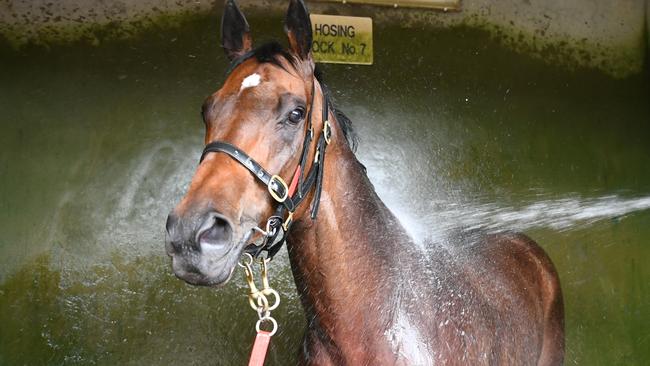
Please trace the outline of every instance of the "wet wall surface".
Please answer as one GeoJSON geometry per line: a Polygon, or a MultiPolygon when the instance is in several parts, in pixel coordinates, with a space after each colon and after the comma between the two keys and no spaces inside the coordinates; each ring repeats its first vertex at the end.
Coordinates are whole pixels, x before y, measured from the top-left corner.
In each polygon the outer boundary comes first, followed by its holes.
{"type": "MultiPolygon", "coordinates": [[[[157,29],[134,40],[89,46],[27,47],[18,52],[2,46],[0,55],[0,365],[181,364],[241,365],[246,362],[254,334],[255,313],[247,306],[242,272],[222,289],[194,288],[174,278],[164,250],[164,224],[167,213],[181,199],[196,166],[204,138],[199,105],[223,82],[226,63],[218,44],[218,14],[166,30],[157,29]]],[[[650,266],[650,89],[647,74],[617,81],[594,71],[558,69],[501,48],[485,34],[463,28],[447,30],[418,29],[404,30],[375,24],[375,66],[323,65],[323,70],[337,106],[350,116],[361,139],[358,153],[380,195],[421,243],[442,238],[449,229],[482,226],[522,230],[541,244],[557,266],[563,287],[566,313],[567,363],[581,365],[646,364],[650,358],[650,266]]],[[[271,267],[272,284],[283,296],[283,304],[273,313],[281,324],[270,351],[270,364],[294,364],[305,324],[284,250],[271,267]]],[[[280,19],[249,19],[256,39],[282,37],[280,19]]]]}

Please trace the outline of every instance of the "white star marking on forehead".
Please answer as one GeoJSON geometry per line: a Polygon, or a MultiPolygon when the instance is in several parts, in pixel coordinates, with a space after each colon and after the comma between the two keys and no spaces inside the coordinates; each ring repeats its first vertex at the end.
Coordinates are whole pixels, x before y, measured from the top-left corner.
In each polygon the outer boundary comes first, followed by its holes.
{"type": "Polygon", "coordinates": [[[247,88],[258,86],[261,82],[261,77],[259,74],[255,73],[250,75],[243,79],[240,90],[243,90],[247,88]]]}

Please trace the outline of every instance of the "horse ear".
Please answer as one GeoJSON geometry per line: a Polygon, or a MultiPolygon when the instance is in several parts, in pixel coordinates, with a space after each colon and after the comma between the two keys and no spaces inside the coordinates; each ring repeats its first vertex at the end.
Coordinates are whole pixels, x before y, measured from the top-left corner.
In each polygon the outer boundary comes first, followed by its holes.
{"type": "Polygon", "coordinates": [[[285,20],[285,31],[287,34],[292,51],[302,59],[307,59],[310,54],[312,43],[312,28],[308,10],[302,0],[290,0],[289,8],[288,9],[285,20]]]}
{"type": "Polygon", "coordinates": [[[249,24],[237,5],[234,0],[226,0],[221,25],[221,36],[222,46],[231,61],[235,58],[244,54],[252,49],[252,39],[250,33],[249,24]]]}

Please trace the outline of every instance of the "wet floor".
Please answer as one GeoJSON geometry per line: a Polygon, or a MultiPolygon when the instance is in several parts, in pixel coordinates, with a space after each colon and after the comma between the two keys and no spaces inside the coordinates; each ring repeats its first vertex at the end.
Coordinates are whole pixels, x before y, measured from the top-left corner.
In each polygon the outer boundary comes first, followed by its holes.
{"type": "MultiPolygon", "coordinates": [[[[163,246],[165,217],[186,190],[202,147],[203,129],[198,113],[203,99],[222,83],[226,63],[218,43],[218,15],[166,30],[156,30],[130,41],[13,51],[0,46],[0,365],[178,364],[244,365],[254,334],[255,313],[246,304],[243,273],[222,289],[192,288],[173,277],[163,246]]],[[[324,65],[325,78],[334,93],[335,103],[350,116],[361,138],[358,154],[380,194],[420,243],[439,238],[455,227],[513,228],[526,232],[546,249],[558,268],[565,297],[568,365],[646,365],[650,359],[650,143],[650,88],[647,75],[617,81],[590,70],[563,70],[506,50],[483,33],[469,30],[407,30],[375,24],[375,66],[324,65]]],[[[284,298],[276,313],[281,328],[271,347],[271,364],[294,364],[305,324],[284,251],[271,267],[272,283],[284,298]]],[[[281,35],[280,19],[250,19],[258,39],[281,35]]]]}

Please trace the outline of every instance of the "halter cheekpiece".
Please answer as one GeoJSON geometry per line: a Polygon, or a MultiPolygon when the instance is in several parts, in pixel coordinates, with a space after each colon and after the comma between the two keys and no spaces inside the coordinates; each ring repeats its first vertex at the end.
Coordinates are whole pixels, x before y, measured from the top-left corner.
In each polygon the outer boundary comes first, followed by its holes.
{"type": "Polygon", "coordinates": [[[199,162],[202,162],[208,153],[220,152],[228,155],[252,173],[260,182],[266,186],[270,195],[278,203],[273,215],[267,219],[265,229],[255,228],[258,232],[262,233],[262,240],[248,244],[243,250],[256,258],[265,258],[272,259],[286,241],[287,233],[290,229],[293,222],[293,215],[296,209],[315,185],[314,197],[311,212],[311,218],[315,219],[317,215],[320,201],[326,148],[331,140],[331,126],[328,120],[329,112],[329,99],[324,88],[322,88],[323,98],[322,118],[323,122],[323,129],[317,141],[315,157],[310,170],[305,176],[304,172],[310,147],[314,137],[312,122],[312,113],[315,97],[315,86],[316,80],[314,77],[311,90],[311,103],[307,117],[308,128],[304,140],[299,163],[289,186],[280,176],[271,174],[246,153],[230,143],[222,141],[214,141],[205,146],[199,162]]]}

